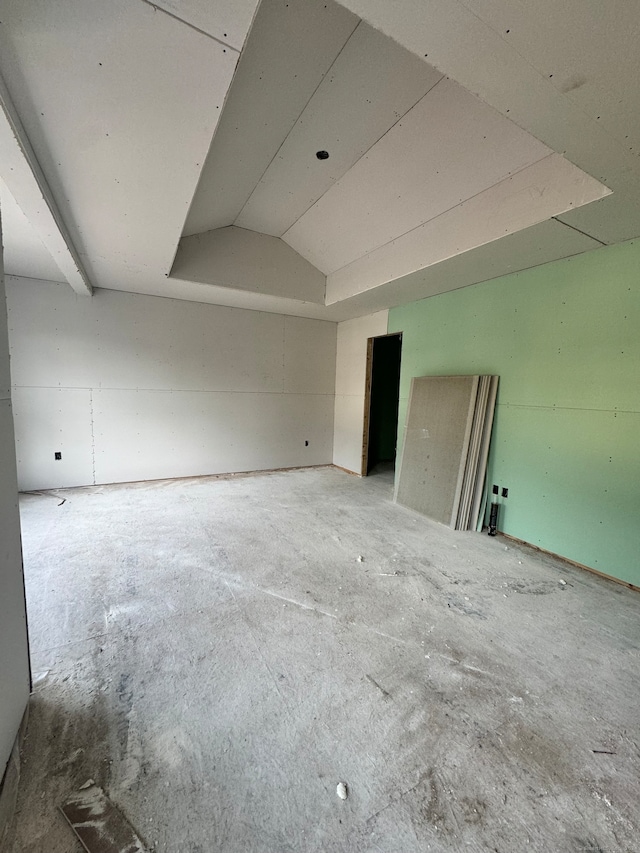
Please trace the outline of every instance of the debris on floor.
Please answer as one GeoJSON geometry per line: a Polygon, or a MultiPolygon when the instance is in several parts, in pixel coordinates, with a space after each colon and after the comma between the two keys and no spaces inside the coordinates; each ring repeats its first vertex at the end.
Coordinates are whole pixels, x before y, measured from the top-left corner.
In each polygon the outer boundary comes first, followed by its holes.
{"type": "Polygon", "coordinates": [[[101,789],[90,779],[74,794],[70,796],[60,810],[88,853],[147,853],[145,846],[129,823],[101,789]]]}
{"type": "Polygon", "coordinates": [[[337,786],[336,793],[339,798],[343,800],[346,800],[348,796],[348,791],[346,783],[340,781],[337,786]]]}

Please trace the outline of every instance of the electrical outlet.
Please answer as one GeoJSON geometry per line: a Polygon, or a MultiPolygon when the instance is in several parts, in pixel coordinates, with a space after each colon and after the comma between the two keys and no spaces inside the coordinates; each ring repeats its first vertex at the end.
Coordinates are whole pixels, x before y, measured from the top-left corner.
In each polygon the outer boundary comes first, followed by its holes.
{"type": "Polygon", "coordinates": [[[54,457],[55,461],[61,461],[62,457],[62,453],[60,452],[54,452],[54,457]]]}
{"type": "Polygon", "coordinates": [[[507,498],[508,496],[508,488],[504,487],[502,489],[502,496],[503,498],[507,498]]]}
{"type": "Polygon", "coordinates": [[[498,495],[499,493],[499,486],[495,484],[492,487],[492,492],[494,495],[498,495]]]}

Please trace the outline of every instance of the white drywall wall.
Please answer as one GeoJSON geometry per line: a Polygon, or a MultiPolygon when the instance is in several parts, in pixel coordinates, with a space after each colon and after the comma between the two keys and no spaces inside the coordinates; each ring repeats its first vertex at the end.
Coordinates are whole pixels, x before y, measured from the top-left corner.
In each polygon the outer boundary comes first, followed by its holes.
{"type": "Polygon", "coordinates": [[[22,568],[22,559],[14,445],[14,433],[9,381],[9,355],[1,247],[0,240],[0,781],[3,776],[28,700],[30,685],[27,633],[22,568]]]}
{"type": "Polygon", "coordinates": [[[343,322],[338,324],[337,340],[333,460],[334,464],[360,475],[362,452],[367,343],[368,338],[387,334],[388,311],[384,310],[371,315],[343,322]]]}
{"type": "Polygon", "coordinates": [[[67,286],[21,278],[7,278],[7,291],[19,480],[21,490],[324,464],[331,463],[334,402],[336,324],[328,322],[98,289],[92,299],[78,298],[67,286]],[[55,451],[62,452],[62,461],[54,461],[55,451]]]}

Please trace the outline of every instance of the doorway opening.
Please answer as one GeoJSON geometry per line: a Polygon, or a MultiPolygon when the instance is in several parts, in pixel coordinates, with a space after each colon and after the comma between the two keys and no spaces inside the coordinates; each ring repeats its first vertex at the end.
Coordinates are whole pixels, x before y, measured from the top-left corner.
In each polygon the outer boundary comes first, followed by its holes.
{"type": "Polygon", "coordinates": [[[368,339],[365,396],[365,410],[361,475],[366,476],[373,472],[394,471],[396,456],[402,336],[401,332],[368,339]]]}

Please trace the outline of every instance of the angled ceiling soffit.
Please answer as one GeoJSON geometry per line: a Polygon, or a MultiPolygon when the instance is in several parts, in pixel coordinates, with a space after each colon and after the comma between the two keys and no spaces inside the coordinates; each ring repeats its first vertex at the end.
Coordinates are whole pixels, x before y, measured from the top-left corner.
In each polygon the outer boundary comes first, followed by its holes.
{"type": "Polygon", "coordinates": [[[234,226],[230,226],[182,238],[169,278],[195,282],[323,305],[325,301],[326,278],[323,274],[288,245],[278,238],[234,226]]]}

